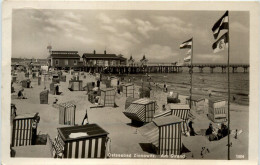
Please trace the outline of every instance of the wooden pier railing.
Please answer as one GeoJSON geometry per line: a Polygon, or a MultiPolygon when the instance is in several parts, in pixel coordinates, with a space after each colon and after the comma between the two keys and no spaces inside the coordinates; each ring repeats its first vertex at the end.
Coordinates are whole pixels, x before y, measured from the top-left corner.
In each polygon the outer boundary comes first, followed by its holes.
{"type": "MultiPolygon", "coordinates": [[[[96,72],[103,73],[122,74],[129,74],[148,73],[178,73],[182,72],[184,68],[190,68],[190,67],[199,69],[199,72],[203,72],[204,67],[205,68],[210,68],[210,72],[213,73],[215,68],[220,68],[222,69],[222,73],[224,73],[227,71],[227,67],[229,67],[225,64],[202,64],[186,65],[181,66],[173,65],[160,65],[156,65],[136,66],[85,66],[79,69],[88,72],[96,72]]],[[[243,64],[231,64],[230,67],[231,68],[233,73],[236,73],[238,68],[243,68],[245,73],[248,72],[249,65],[243,64]]]]}

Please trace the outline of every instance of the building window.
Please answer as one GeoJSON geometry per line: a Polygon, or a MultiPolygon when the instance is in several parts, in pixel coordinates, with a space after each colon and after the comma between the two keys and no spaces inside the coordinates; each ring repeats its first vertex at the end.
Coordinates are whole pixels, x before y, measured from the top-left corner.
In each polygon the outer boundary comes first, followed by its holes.
{"type": "Polygon", "coordinates": [[[59,60],[55,60],[55,64],[58,65],[59,65],[59,60]]]}
{"type": "Polygon", "coordinates": [[[68,61],[69,60],[65,59],[65,65],[68,65],[68,61]]]}
{"type": "Polygon", "coordinates": [[[74,60],[74,65],[77,65],[77,60],[74,60]]]}

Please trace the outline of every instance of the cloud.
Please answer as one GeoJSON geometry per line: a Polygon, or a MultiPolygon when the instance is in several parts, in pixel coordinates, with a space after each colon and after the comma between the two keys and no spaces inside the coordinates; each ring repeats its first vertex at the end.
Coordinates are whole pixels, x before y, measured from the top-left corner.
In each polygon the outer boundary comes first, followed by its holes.
{"type": "Polygon", "coordinates": [[[48,32],[57,32],[57,28],[47,26],[43,28],[45,29],[44,30],[48,32]]]}
{"type": "Polygon", "coordinates": [[[97,17],[97,19],[101,21],[101,22],[105,24],[109,24],[112,23],[112,19],[111,19],[106,15],[104,13],[100,13],[97,17]]]}
{"type": "Polygon", "coordinates": [[[101,29],[105,30],[112,33],[116,33],[117,31],[113,26],[104,25],[100,27],[102,28],[101,29]]]}
{"type": "Polygon", "coordinates": [[[64,12],[64,17],[69,19],[75,21],[79,22],[81,19],[81,15],[76,14],[72,12],[66,12],[68,11],[64,12]]]}
{"type": "Polygon", "coordinates": [[[73,36],[74,39],[80,41],[81,43],[88,44],[94,43],[94,40],[81,36],[73,36]]]}
{"type": "Polygon", "coordinates": [[[119,24],[127,26],[132,25],[130,21],[129,20],[125,18],[120,18],[122,19],[117,19],[115,22],[119,24]]]}
{"type": "Polygon", "coordinates": [[[140,43],[140,42],[134,35],[129,32],[125,32],[123,33],[119,33],[118,36],[123,38],[124,39],[125,39],[134,43],[140,43]]]}
{"type": "Polygon", "coordinates": [[[128,40],[122,39],[121,37],[113,35],[109,35],[111,36],[108,36],[107,48],[110,50],[112,50],[114,52],[120,52],[120,53],[124,52],[124,54],[129,53],[128,51],[134,46],[132,42],[128,40]]]}
{"type": "Polygon", "coordinates": [[[69,39],[70,37],[70,40],[75,40],[80,42],[84,44],[89,44],[94,43],[94,40],[88,38],[83,36],[77,35],[75,35],[71,33],[66,33],[66,35],[69,39]]]}
{"type": "Polygon", "coordinates": [[[31,14],[30,17],[32,20],[37,21],[42,21],[43,19],[44,18],[34,15],[36,14],[31,14]]]}
{"type": "Polygon", "coordinates": [[[177,55],[177,53],[173,52],[173,51],[169,46],[165,46],[157,44],[152,44],[147,47],[142,49],[142,53],[139,58],[141,58],[141,57],[144,53],[150,62],[155,62],[160,60],[161,61],[165,61],[170,62],[168,63],[174,62],[174,57],[178,56],[177,55]],[[150,57],[150,61],[149,59],[150,57]]]}
{"type": "Polygon", "coordinates": [[[159,28],[154,26],[148,21],[144,21],[140,19],[135,19],[135,21],[137,25],[137,29],[139,33],[140,33],[147,38],[149,38],[148,32],[149,33],[151,31],[155,31],[159,29],[159,28]]]}
{"type": "Polygon", "coordinates": [[[86,32],[88,31],[87,27],[82,26],[82,24],[65,18],[56,19],[52,18],[48,18],[47,20],[46,18],[46,23],[51,25],[54,29],[56,27],[58,30],[63,31],[63,30],[68,31],[79,31],[86,32]]]}
{"type": "Polygon", "coordinates": [[[248,28],[242,24],[238,22],[232,22],[230,25],[230,29],[235,31],[242,32],[248,32],[249,30],[249,28],[248,28]]]}
{"type": "Polygon", "coordinates": [[[190,23],[185,22],[182,20],[178,18],[171,16],[152,16],[153,20],[158,24],[163,26],[160,27],[164,29],[167,31],[171,34],[174,32],[177,33],[190,33],[192,30],[192,24],[190,23]]]}
{"type": "Polygon", "coordinates": [[[195,59],[193,60],[197,63],[224,63],[222,62],[226,60],[225,55],[215,54],[196,54],[198,55],[194,56],[195,59]]]}

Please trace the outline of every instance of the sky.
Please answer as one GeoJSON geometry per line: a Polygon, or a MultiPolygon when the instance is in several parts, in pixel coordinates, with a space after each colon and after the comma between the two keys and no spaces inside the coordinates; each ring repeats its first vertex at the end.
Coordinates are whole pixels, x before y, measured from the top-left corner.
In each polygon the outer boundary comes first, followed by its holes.
{"type": "MultiPolygon", "coordinates": [[[[62,10],[17,9],[13,10],[12,21],[12,57],[20,58],[47,58],[49,54],[47,48],[48,44],[52,46],[52,50],[73,51],[78,51],[81,57],[83,53],[92,53],[95,49],[97,53],[104,53],[104,50],[112,54],[121,54],[128,58],[132,55],[136,62],[140,60],[144,54],[150,62],[170,63],[178,61],[182,62],[186,55],[187,50],[179,49],[181,43],[193,37],[193,63],[227,63],[227,50],[214,54],[212,49],[212,45],[215,41],[211,29],[215,22],[223,15],[225,11],[187,11],[165,10],[62,10]]],[[[245,11],[229,11],[230,31],[230,63],[249,64],[249,12],[245,11]]],[[[219,37],[227,31],[222,30],[219,37]]]]}

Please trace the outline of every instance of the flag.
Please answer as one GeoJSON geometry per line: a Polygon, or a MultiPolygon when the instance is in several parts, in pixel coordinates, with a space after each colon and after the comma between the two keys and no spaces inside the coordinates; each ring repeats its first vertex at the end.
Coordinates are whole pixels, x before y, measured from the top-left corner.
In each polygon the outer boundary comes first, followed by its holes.
{"type": "Polygon", "coordinates": [[[87,109],[86,112],[82,122],[82,125],[84,125],[88,123],[88,118],[87,109]]]}
{"type": "Polygon", "coordinates": [[[213,52],[216,53],[225,49],[225,47],[228,48],[229,37],[227,32],[221,36],[214,44],[213,42],[212,49],[213,47],[213,52]]]}
{"type": "Polygon", "coordinates": [[[186,55],[190,55],[191,53],[191,49],[189,49],[186,54],[186,55]]]}
{"type": "Polygon", "coordinates": [[[228,11],[226,11],[224,15],[216,22],[212,28],[213,34],[215,39],[217,39],[218,36],[220,31],[224,29],[228,29],[228,11]]]}
{"type": "Polygon", "coordinates": [[[184,42],[180,45],[180,49],[191,48],[192,46],[192,38],[184,42]]]}
{"type": "Polygon", "coordinates": [[[191,60],[191,55],[187,56],[189,57],[184,58],[184,62],[190,62],[191,60]]]}

